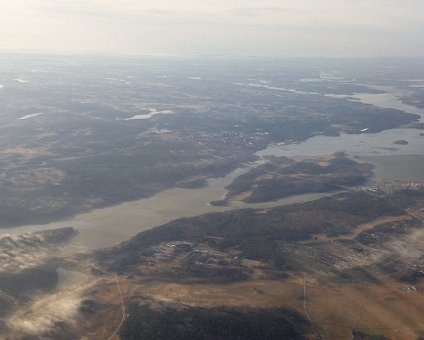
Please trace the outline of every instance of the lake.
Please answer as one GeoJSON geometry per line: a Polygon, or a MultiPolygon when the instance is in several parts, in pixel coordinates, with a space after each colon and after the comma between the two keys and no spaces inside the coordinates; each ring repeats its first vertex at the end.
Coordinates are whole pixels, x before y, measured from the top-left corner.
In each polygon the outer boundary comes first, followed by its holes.
{"type": "MultiPolygon", "coordinates": [[[[211,206],[209,202],[222,198],[226,191],[225,187],[235,178],[250,168],[237,169],[225,177],[209,180],[208,186],[195,189],[172,188],[161,192],[151,197],[121,204],[114,206],[95,210],[75,216],[66,220],[42,225],[27,226],[0,230],[0,235],[58,228],[72,226],[78,229],[79,233],[72,243],[78,246],[92,248],[107,247],[130,238],[140,232],[168,222],[174,219],[193,216],[205,213],[224,211],[237,208],[249,208],[269,207],[313,200],[330,194],[311,194],[294,196],[277,201],[257,204],[249,204],[238,202],[231,202],[229,206],[223,207],[211,206]]],[[[281,145],[272,145],[257,153],[258,156],[270,155],[291,157],[298,159],[331,154],[338,151],[344,151],[349,155],[363,161],[370,162],[376,166],[375,181],[395,180],[418,181],[424,181],[424,137],[419,135],[422,130],[406,128],[399,128],[372,134],[365,133],[356,135],[342,134],[338,137],[321,136],[313,137],[299,144],[281,145]],[[400,138],[409,141],[408,145],[397,145],[392,143],[400,138]]],[[[424,110],[401,103],[398,99],[394,89],[385,87],[387,94],[363,94],[351,96],[364,103],[385,107],[400,109],[412,113],[416,113],[424,117],[424,110]]]]}

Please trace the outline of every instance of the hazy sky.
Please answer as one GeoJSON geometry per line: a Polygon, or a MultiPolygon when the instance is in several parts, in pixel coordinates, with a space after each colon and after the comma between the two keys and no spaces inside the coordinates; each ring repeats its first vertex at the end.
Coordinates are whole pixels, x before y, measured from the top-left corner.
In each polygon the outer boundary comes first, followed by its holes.
{"type": "Polygon", "coordinates": [[[130,54],[158,53],[175,54],[207,53],[218,54],[281,54],[291,56],[424,56],[424,0],[0,0],[0,50],[18,50],[60,52],[108,52],[130,54]]]}

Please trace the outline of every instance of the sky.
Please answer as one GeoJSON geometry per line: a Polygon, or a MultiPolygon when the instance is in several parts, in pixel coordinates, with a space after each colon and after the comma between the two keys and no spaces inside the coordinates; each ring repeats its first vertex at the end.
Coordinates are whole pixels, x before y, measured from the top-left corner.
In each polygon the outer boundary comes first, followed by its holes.
{"type": "Polygon", "coordinates": [[[281,55],[293,57],[424,57],[424,0],[419,0],[0,0],[0,51],[25,51],[61,53],[168,54],[260,55],[281,55]]]}

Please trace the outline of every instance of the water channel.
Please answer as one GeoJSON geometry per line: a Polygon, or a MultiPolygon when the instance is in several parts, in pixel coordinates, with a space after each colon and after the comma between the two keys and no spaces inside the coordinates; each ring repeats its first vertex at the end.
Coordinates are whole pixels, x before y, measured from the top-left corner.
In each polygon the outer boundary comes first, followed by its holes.
{"type": "MultiPolygon", "coordinates": [[[[161,192],[151,197],[100,209],[96,209],[73,217],[64,221],[55,222],[44,225],[34,225],[0,230],[0,235],[33,231],[53,229],[70,226],[75,227],[79,232],[78,236],[73,240],[73,244],[84,247],[93,248],[107,247],[127,239],[141,231],[149,229],[177,218],[195,216],[203,213],[224,211],[237,208],[250,208],[268,207],[312,200],[331,194],[317,194],[299,195],[272,202],[256,204],[249,204],[234,202],[225,207],[210,206],[209,202],[220,199],[225,193],[225,188],[235,178],[249,169],[244,168],[236,170],[223,178],[210,179],[207,187],[195,189],[172,188],[161,192]]],[[[272,155],[279,156],[285,156],[297,159],[331,154],[338,151],[344,151],[350,156],[374,164],[376,168],[375,181],[397,180],[412,181],[424,181],[424,136],[419,135],[424,131],[410,128],[399,128],[372,134],[365,133],[353,135],[343,134],[337,137],[321,136],[313,137],[299,144],[281,145],[272,145],[257,153],[258,156],[272,155]],[[400,138],[408,141],[408,145],[397,145],[392,143],[400,138]]],[[[424,110],[402,103],[398,98],[399,94],[392,88],[383,88],[388,92],[384,94],[359,94],[352,97],[364,103],[384,107],[394,108],[421,115],[421,122],[424,117],[424,110]]]]}

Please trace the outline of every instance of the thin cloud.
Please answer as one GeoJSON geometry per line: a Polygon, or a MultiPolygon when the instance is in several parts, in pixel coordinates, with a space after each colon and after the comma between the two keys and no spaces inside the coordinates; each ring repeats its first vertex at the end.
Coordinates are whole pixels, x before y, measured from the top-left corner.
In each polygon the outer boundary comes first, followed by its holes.
{"type": "Polygon", "coordinates": [[[300,10],[291,8],[287,8],[276,6],[264,6],[260,7],[248,7],[234,8],[228,11],[230,14],[250,17],[259,16],[265,16],[282,14],[286,14],[305,15],[307,12],[300,10]]]}
{"type": "Polygon", "coordinates": [[[420,36],[424,29],[424,1],[419,0],[301,0],[268,0],[264,1],[254,0],[143,0],[15,0],[5,3],[0,12],[0,48],[24,50],[42,48],[52,51],[95,50],[129,53],[190,53],[194,51],[207,51],[213,53],[228,53],[246,51],[267,54],[280,53],[303,56],[314,55],[342,55],[357,56],[396,55],[401,54],[415,56],[424,55],[424,45],[420,36]]]}

